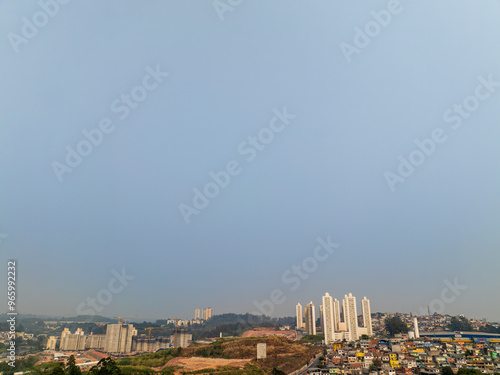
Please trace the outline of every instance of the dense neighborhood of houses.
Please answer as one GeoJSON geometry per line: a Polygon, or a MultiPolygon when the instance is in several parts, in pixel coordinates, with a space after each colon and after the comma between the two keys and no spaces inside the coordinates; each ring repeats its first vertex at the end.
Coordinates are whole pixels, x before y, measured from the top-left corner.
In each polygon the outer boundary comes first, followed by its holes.
{"type": "Polygon", "coordinates": [[[372,375],[385,374],[389,375],[404,374],[413,374],[417,372],[422,374],[442,372],[443,367],[449,366],[454,373],[458,372],[460,368],[477,369],[484,373],[500,372],[500,343],[473,342],[467,339],[448,341],[432,338],[422,338],[415,340],[409,340],[402,335],[396,335],[400,337],[386,340],[375,339],[371,340],[361,340],[355,343],[344,343],[333,345],[332,349],[327,349],[324,356],[319,357],[318,366],[309,370],[309,375],[340,374],[355,374],[368,373],[372,375]]]}

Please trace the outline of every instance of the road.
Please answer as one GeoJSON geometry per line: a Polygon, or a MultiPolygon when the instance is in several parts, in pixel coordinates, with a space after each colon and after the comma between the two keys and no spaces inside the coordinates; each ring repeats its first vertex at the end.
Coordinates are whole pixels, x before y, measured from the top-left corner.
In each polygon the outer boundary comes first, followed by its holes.
{"type": "Polygon", "coordinates": [[[319,362],[319,359],[317,358],[315,358],[311,364],[303,371],[298,374],[299,375],[306,375],[310,368],[314,368],[318,366],[319,362]]]}

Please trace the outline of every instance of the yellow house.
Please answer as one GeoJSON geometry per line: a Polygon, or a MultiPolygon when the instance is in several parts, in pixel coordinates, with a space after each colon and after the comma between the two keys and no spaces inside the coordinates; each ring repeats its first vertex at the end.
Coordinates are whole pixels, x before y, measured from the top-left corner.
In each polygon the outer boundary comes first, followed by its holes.
{"type": "Polygon", "coordinates": [[[391,360],[390,363],[391,367],[394,368],[398,368],[399,366],[399,361],[397,360],[391,360]]]}

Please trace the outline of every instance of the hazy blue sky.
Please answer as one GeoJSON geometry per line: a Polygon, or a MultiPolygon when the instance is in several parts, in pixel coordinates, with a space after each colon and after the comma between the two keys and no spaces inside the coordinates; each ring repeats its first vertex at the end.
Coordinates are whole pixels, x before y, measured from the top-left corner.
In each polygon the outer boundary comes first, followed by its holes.
{"type": "MultiPolygon", "coordinates": [[[[139,315],[145,318],[192,317],[195,308],[213,307],[215,313],[256,311],[254,302],[268,299],[275,288],[285,295],[273,307],[273,315],[294,315],[296,302],[319,304],[325,291],[340,299],[347,293],[371,299],[372,311],[417,312],[428,305],[444,306],[443,312],[500,321],[500,196],[500,47],[500,3],[494,0],[392,1],[279,1],[257,0],[185,1],[74,0],[41,10],[44,2],[7,0],[0,2],[0,171],[2,178],[0,209],[0,277],[5,280],[8,258],[18,259],[18,306],[21,313],[73,315],[99,294],[101,315],[139,315]],[[208,183],[209,204],[185,219],[179,208],[193,207],[194,188],[203,191],[208,183]],[[319,238],[340,244],[323,262],[311,262],[319,238]],[[230,182],[216,194],[210,173],[225,170],[229,162],[230,182]],[[112,280],[123,270],[134,277],[122,288],[112,280]],[[311,269],[299,283],[293,267],[304,264],[311,269]],[[429,155],[422,153],[414,141],[436,137],[424,144],[429,155]],[[443,294],[448,282],[467,287],[443,294]],[[411,173],[401,158],[421,164],[411,173]],[[86,153],[79,161],[73,154],[66,163],[68,151],[86,153]],[[92,148],[83,132],[95,136],[92,148]],[[257,144],[247,137],[261,137],[257,144]]],[[[6,306],[6,293],[0,292],[0,305],[6,306]]]]}

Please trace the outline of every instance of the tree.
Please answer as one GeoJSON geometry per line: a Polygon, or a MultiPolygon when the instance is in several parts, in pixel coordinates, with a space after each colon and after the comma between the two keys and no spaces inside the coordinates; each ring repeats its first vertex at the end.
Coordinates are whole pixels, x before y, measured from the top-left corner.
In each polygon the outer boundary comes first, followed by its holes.
{"type": "Polygon", "coordinates": [[[55,366],[50,372],[49,374],[52,375],[64,375],[65,373],[63,368],[61,367],[63,366],[55,366]]]}
{"type": "Polygon", "coordinates": [[[286,375],[286,373],[280,370],[275,367],[271,370],[270,375],[286,375]]]}
{"type": "Polygon", "coordinates": [[[490,333],[500,333],[500,326],[498,327],[497,328],[490,324],[486,324],[486,325],[479,328],[479,331],[490,333]]]}
{"type": "Polygon", "coordinates": [[[385,327],[388,332],[392,336],[399,333],[406,333],[408,332],[408,328],[406,324],[398,317],[393,317],[391,318],[386,318],[384,322],[385,323],[385,327]]]}
{"type": "Polygon", "coordinates": [[[482,373],[480,370],[474,369],[470,369],[462,367],[458,370],[457,375],[482,375],[482,373]]]}
{"type": "Polygon", "coordinates": [[[71,355],[67,362],[66,367],[64,373],[67,375],[81,375],[81,371],[80,367],[76,366],[75,357],[72,355],[71,355]]]}
{"type": "Polygon", "coordinates": [[[5,375],[12,375],[16,372],[21,372],[26,370],[30,370],[34,365],[40,358],[39,356],[30,356],[27,358],[17,358],[15,362],[15,367],[9,366],[8,361],[0,362],[0,373],[3,373],[5,375]]]}
{"type": "Polygon", "coordinates": [[[38,351],[42,351],[45,347],[47,339],[48,338],[44,335],[40,335],[36,337],[38,338],[37,339],[35,343],[35,346],[38,351]]]}
{"type": "Polygon", "coordinates": [[[452,331],[472,331],[473,329],[472,325],[468,319],[463,316],[458,317],[460,318],[454,317],[453,316],[450,322],[450,324],[446,327],[452,331]]]}
{"type": "Polygon", "coordinates": [[[442,375],[454,375],[453,371],[450,366],[444,366],[442,369],[442,375]]]}
{"type": "Polygon", "coordinates": [[[108,358],[104,358],[99,361],[97,365],[93,366],[90,370],[91,375],[121,375],[121,371],[120,369],[113,360],[109,357],[108,358]]]}

